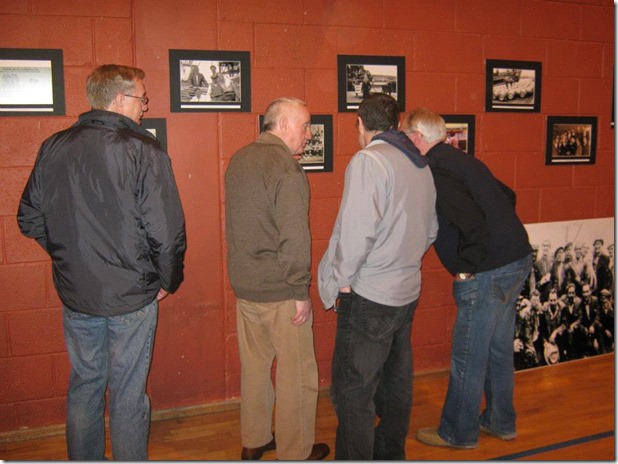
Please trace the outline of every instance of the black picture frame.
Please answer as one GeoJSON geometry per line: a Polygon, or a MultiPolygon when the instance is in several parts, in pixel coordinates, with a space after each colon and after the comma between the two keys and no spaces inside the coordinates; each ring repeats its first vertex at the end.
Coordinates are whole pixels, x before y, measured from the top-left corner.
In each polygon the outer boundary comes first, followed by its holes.
{"type": "Polygon", "coordinates": [[[59,49],[14,49],[0,48],[0,116],[50,116],[65,115],[65,105],[63,59],[63,51],[59,49]]]}
{"type": "Polygon", "coordinates": [[[470,114],[443,114],[442,117],[445,121],[447,130],[447,138],[445,142],[450,144],[473,156],[475,152],[475,116],[470,114]]]}
{"type": "Polygon", "coordinates": [[[401,111],[405,111],[405,57],[400,56],[341,55],[337,55],[338,81],[338,112],[353,112],[357,110],[363,98],[368,94],[381,92],[389,94],[398,101],[401,111]]]}
{"type": "Polygon", "coordinates": [[[169,50],[170,84],[171,112],[251,112],[251,84],[250,53],[245,51],[213,51],[191,50],[169,50]]]}
{"type": "Polygon", "coordinates": [[[598,118],[595,116],[547,116],[547,128],[546,165],[594,164],[596,160],[596,146],[598,118]]]}
{"type": "Polygon", "coordinates": [[[486,85],[485,112],[540,112],[541,100],[542,68],[542,62],[503,60],[487,59],[486,64],[486,85]]]}
{"type": "Polygon", "coordinates": [[[160,142],[163,149],[167,152],[167,139],[166,118],[142,118],[141,123],[142,127],[147,130],[154,135],[156,139],[160,142]]]}
{"type": "MultiPolygon", "coordinates": [[[[333,115],[319,114],[317,115],[311,115],[311,130],[313,137],[305,147],[305,152],[299,161],[299,163],[306,172],[332,172],[333,168],[333,115]]],[[[259,132],[263,132],[263,127],[264,115],[259,115],[258,122],[259,132]]]]}

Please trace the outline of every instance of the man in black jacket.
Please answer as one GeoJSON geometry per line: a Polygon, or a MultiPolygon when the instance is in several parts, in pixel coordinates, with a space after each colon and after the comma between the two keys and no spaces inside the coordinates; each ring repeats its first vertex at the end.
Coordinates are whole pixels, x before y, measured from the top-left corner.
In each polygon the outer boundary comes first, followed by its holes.
{"type": "Polygon", "coordinates": [[[36,240],[51,257],[54,283],[63,305],[64,333],[71,366],[67,405],[66,435],[69,460],[105,460],[105,392],[108,385],[111,438],[113,457],[118,460],[146,460],[150,415],[149,399],[145,392],[152,352],[159,300],[177,289],[183,280],[183,262],[186,245],[184,217],[169,157],[154,137],[139,125],[148,103],[142,69],[116,65],[103,65],[92,72],[87,80],[87,97],[93,109],[81,115],[73,126],[50,137],[42,145],[21,199],[17,219],[22,233],[36,240]]]}
{"type": "Polygon", "coordinates": [[[427,156],[437,190],[438,236],[434,245],[441,262],[454,277],[453,292],[458,311],[453,331],[450,381],[439,427],[418,430],[417,439],[427,445],[469,449],[478,447],[479,429],[505,441],[516,437],[515,411],[513,401],[514,372],[513,361],[514,330],[517,298],[532,266],[531,248],[526,231],[515,211],[515,193],[497,179],[481,161],[445,143],[446,125],[440,116],[426,109],[418,109],[405,116],[402,126],[422,154],[427,156]],[[486,400],[485,410],[480,413],[483,392],[486,400]]]}

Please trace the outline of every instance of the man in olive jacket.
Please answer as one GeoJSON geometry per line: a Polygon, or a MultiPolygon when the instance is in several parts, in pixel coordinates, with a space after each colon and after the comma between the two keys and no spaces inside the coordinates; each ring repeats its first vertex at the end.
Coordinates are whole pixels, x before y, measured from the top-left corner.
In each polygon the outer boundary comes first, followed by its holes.
{"type": "Polygon", "coordinates": [[[242,459],[259,460],[265,451],[276,449],[278,460],[323,459],[330,451],[326,444],[314,444],[318,380],[312,333],[312,308],[308,290],[310,279],[310,237],[308,220],[309,192],[307,177],[297,161],[303,153],[305,144],[311,139],[310,115],[304,103],[296,99],[282,98],[270,103],[264,117],[264,131],[256,141],[242,148],[232,157],[225,177],[227,262],[230,282],[237,299],[237,325],[241,370],[241,413],[242,459]],[[272,416],[275,397],[277,401],[275,420],[277,429],[276,446],[272,431],[272,416]],[[277,358],[276,393],[271,383],[271,368],[277,358]]]}

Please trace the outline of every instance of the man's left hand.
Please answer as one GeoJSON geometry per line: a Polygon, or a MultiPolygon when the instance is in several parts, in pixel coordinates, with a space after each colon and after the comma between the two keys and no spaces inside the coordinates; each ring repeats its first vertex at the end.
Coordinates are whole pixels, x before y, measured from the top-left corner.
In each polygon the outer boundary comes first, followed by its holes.
{"type": "Polygon", "coordinates": [[[303,301],[299,300],[295,300],[296,313],[291,320],[292,325],[300,325],[308,321],[312,310],[311,298],[303,301]]]}

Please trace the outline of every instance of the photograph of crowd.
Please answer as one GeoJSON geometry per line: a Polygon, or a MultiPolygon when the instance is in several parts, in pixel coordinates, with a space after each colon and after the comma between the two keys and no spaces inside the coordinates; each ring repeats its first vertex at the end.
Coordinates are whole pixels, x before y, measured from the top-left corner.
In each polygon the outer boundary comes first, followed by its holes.
{"type": "Polygon", "coordinates": [[[555,364],[614,351],[614,232],[613,217],[580,221],[534,224],[526,226],[533,249],[533,266],[518,300],[514,345],[516,370],[555,364]]]}
{"type": "MultiPolygon", "coordinates": [[[[298,161],[305,171],[320,172],[332,172],[333,166],[333,128],[332,115],[311,115],[311,124],[310,129],[312,136],[310,140],[305,144],[304,152],[298,161]]],[[[264,115],[259,115],[258,121],[259,127],[259,131],[263,132],[264,115]]]]}
{"type": "Polygon", "coordinates": [[[315,124],[311,123],[311,129],[312,137],[305,146],[304,152],[299,162],[304,165],[319,164],[324,163],[324,135],[325,133],[323,124],[315,124]]]}
{"type": "Polygon", "coordinates": [[[595,152],[596,128],[597,122],[596,117],[573,117],[547,116],[547,143],[546,164],[580,164],[584,163],[591,164],[595,163],[595,152]]]}
{"type": "Polygon", "coordinates": [[[590,152],[590,140],[591,130],[590,126],[557,125],[553,125],[553,146],[552,155],[561,157],[578,156],[589,156],[590,152]]]}

